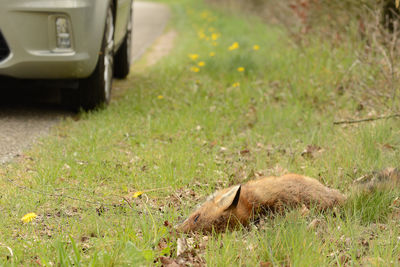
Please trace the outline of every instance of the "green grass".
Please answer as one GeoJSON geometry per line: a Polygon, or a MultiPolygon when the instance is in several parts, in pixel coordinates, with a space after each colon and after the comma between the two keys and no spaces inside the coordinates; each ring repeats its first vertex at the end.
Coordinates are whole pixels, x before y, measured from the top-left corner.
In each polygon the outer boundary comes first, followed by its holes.
{"type": "MultiPolygon", "coordinates": [[[[3,216],[0,222],[0,265],[66,265],[117,266],[160,265],[159,256],[176,258],[177,239],[189,237],[176,234],[171,227],[185,217],[195,206],[216,189],[250,180],[259,175],[277,175],[286,170],[314,177],[350,195],[352,181],[362,175],[389,166],[395,166],[399,162],[400,126],[397,120],[385,120],[350,126],[334,126],[332,121],[353,116],[366,116],[370,110],[357,111],[358,102],[354,99],[350,89],[339,95],[337,89],[355,59],[353,48],[359,44],[332,47],[316,38],[303,50],[293,46],[285,32],[278,27],[265,25],[256,18],[249,18],[210,8],[199,1],[181,0],[170,3],[174,16],[171,25],[179,34],[174,52],[152,68],[134,72],[127,81],[119,81],[116,86],[129,89],[107,109],[80,115],[78,122],[67,118],[46,138],[16,162],[2,166],[0,170],[0,210],[3,216]],[[210,38],[209,27],[221,34],[216,46],[198,35],[201,30],[210,38]],[[206,65],[197,72],[189,71],[196,64],[187,54],[197,54],[206,65]],[[323,150],[312,157],[301,156],[308,145],[320,146],[323,150]],[[31,211],[39,215],[32,223],[23,224],[19,219],[31,211]],[[227,50],[235,42],[239,43],[239,49],[232,51],[227,50]],[[145,191],[141,198],[132,198],[136,191],[145,191]],[[257,52],[251,48],[256,44],[261,47],[257,52]],[[245,67],[245,72],[238,72],[237,67],[245,67]],[[7,246],[14,252],[12,258],[7,246]]],[[[223,234],[212,234],[206,243],[202,236],[193,236],[195,243],[205,245],[196,247],[195,254],[210,266],[244,265],[257,266],[261,261],[279,265],[310,266],[375,264],[385,266],[398,264],[400,249],[398,245],[399,225],[393,200],[400,194],[397,188],[390,191],[351,195],[346,205],[332,214],[313,211],[306,217],[296,210],[266,219],[262,225],[223,234]],[[321,225],[314,229],[307,227],[315,219],[321,219],[321,225]]],[[[360,73],[373,72],[373,66],[359,66],[360,73]]]]}

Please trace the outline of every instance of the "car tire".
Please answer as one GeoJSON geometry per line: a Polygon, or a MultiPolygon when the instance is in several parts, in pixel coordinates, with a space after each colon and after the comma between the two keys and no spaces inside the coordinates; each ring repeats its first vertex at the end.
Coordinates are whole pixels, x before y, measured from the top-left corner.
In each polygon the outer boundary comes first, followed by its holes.
{"type": "Polygon", "coordinates": [[[114,22],[113,7],[111,4],[107,11],[106,19],[102,42],[98,60],[96,67],[93,73],[87,78],[80,80],[78,90],[79,107],[85,110],[90,110],[104,106],[110,102],[111,98],[112,83],[114,66],[114,22]]]}
{"type": "Polygon", "coordinates": [[[132,10],[130,13],[129,21],[127,27],[127,31],[124,38],[122,43],[115,55],[114,60],[114,76],[121,79],[125,78],[129,74],[131,62],[131,50],[132,28],[132,10]]]}

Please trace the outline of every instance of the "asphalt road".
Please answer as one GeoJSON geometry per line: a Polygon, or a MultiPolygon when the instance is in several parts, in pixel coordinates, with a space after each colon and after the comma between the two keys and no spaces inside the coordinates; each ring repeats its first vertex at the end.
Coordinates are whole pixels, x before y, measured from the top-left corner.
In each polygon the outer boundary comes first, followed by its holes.
{"type": "MultiPolygon", "coordinates": [[[[10,90],[2,90],[0,100],[0,164],[11,160],[33,144],[39,138],[48,134],[52,126],[56,124],[63,118],[75,115],[63,109],[59,103],[59,91],[55,88],[35,90],[28,88],[17,89],[12,87],[10,90]]],[[[146,50],[163,32],[166,24],[169,18],[169,11],[167,7],[163,5],[149,2],[135,2],[134,7],[134,25],[132,49],[132,57],[135,62],[146,50]]]]}

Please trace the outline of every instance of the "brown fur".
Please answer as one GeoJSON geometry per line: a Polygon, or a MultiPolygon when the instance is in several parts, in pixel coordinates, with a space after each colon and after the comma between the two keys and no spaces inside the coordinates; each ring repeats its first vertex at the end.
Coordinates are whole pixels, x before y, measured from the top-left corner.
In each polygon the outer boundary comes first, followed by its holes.
{"type": "Polygon", "coordinates": [[[288,174],[280,177],[267,177],[249,182],[243,185],[239,185],[218,191],[208,198],[206,202],[190,215],[189,218],[177,227],[178,231],[186,232],[195,231],[222,231],[228,228],[232,228],[239,224],[247,225],[251,219],[270,210],[275,211],[281,211],[286,207],[293,207],[304,205],[307,207],[314,206],[321,210],[325,210],[341,204],[345,201],[346,197],[337,190],[328,188],[315,179],[297,174],[288,174]]]}

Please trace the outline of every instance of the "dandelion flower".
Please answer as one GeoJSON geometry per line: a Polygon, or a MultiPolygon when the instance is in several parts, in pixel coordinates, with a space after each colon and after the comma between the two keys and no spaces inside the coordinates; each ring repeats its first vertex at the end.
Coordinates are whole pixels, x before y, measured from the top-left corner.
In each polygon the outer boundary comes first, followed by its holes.
{"type": "Polygon", "coordinates": [[[258,51],[260,49],[259,45],[254,45],[253,48],[254,51],[258,51]]]}
{"type": "Polygon", "coordinates": [[[161,100],[162,99],[165,97],[162,95],[158,95],[157,98],[161,100]]]}
{"type": "Polygon", "coordinates": [[[24,223],[28,223],[35,219],[38,215],[36,213],[30,212],[32,213],[29,213],[25,215],[21,218],[21,221],[24,223]]]}
{"type": "Polygon", "coordinates": [[[190,71],[191,69],[191,72],[195,72],[196,73],[200,71],[201,70],[197,67],[191,67],[190,71]]]}
{"type": "Polygon", "coordinates": [[[235,88],[240,87],[240,83],[239,82],[235,82],[232,86],[235,88]]]}
{"type": "Polygon", "coordinates": [[[199,57],[199,55],[197,54],[190,54],[188,55],[191,60],[197,60],[199,57]]]}
{"type": "Polygon", "coordinates": [[[220,34],[216,33],[213,33],[211,36],[211,38],[214,42],[215,41],[220,37],[220,34]]]}
{"type": "Polygon", "coordinates": [[[245,70],[245,68],[243,67],[238,67],[237,70],[239,72],[244,72],[245,70]]]}
{"type": "Polygon", "coordinates": [[[210,57],[214,57],[215,56],[215,52],[210,52],[209,55],[210,57]]]}
{"type": "Polygon", "coordinates": [[[143,194],[145,192],[139,191],[138,191],[134,193],[132,197],[135,198],[137,198],[143,194]]]}
{"type": "Polygon", "coordinates": [[[207,64],[203,61],[202,61],[198,63],[198,66],[201,67],[205,66],[207,64]]]}
{"type": "Polygon", "coordinates": [[[234,42],[228,49],[230,50],[228,51],[232,51],[235,50],[239,48],[239,46],[238,42],[234,42]]]}

